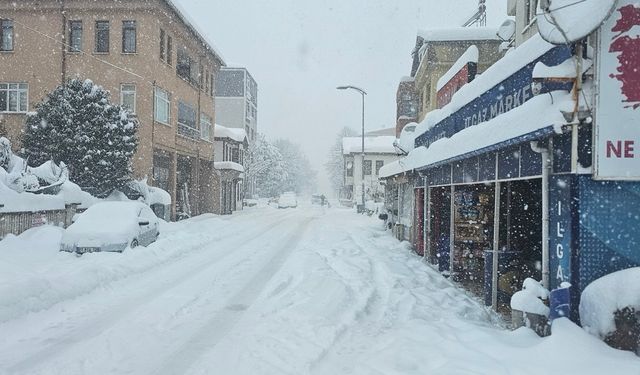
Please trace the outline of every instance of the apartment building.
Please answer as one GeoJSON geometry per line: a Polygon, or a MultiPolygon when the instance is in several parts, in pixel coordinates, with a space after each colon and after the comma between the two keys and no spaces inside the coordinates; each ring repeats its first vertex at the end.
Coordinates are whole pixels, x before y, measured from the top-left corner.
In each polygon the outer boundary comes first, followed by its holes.
{"type": "Polygon", "coordinates": [[[258,100],[257,102],[258,87],[256,82],[246,68],[242,68],[222,67],[216,82],[216,101],[215,101],[217,117],[216,122],[224,127],[244,129],[251,144],[255,139],[257,132],[258,100]]]}
{"type": "Polygon", "coordinates": [[[228,128],[215,124],[215,161],[216,177],[218,181],[214,190],[217,202],[217,205],[214,212],[221,215],[226,215],[231,214],[235,211],[242,210],[243,206],[245,175],[244,163],[248,146],[248,142],[245,130],[236,128],[228,128]]]}
{"type": "Polygon", "coordinates": [[[394,135],[365,135],[364,152],[364,165],[362,155],[363,151],[362,144],[362,137],[344,137],[342,141],[342,149],[345,168],[344,183],[344,188],[341,194],[340,198],[361,204],[363,188],[364,186],[365,199],[378,201],[382,199],[384,195],[384,187],[379,179],[380,173],[380,169],[384,166],[398,160],[398,154],[393,142],[397,139],[394,135]]]}
{"type": "Polygon", "coordinates": [[[25,0],[17,2],[0,1],[0,126],[11,139],[16,148],[20,146],[26,115],[55,87],[71,78],[90,79],[110,91],[112,102],[120,103],[136,115],[140,123],[138,152],[133,162],[135,178],[147,177],[152,184],[169,192],[172,197],[174,215],[190,215],[213,211],[214,205],[212,195],[207,193],[216,181],[213,177],[215,105],[215,81],[221,67],[225,65],[221,56],[177,7],[169,0],[92,1],[88,0],[25,0]]]}

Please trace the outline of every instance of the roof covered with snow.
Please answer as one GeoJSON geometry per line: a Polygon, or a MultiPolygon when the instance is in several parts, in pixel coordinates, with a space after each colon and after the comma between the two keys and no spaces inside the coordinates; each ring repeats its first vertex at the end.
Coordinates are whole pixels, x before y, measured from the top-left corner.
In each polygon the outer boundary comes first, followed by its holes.
{"type": "Polygon", "coordinates": [[[164,0],[167,5],[177,14],[179,18],[193,33],[197,37],[204,47],[211,51],[220,61],[221,65],[226,65],[226,64],[222,55],[212,42],[207,38],[205,33],[201,30],[189,15],[186,11],[177,1],[173,0],[164,0]]]}
{"type": "Polygon", "coordinates": [[[418,37],[427,41],[438,42],[442,41],[475,40],[500,40],[497,34],[498,30],[494,28],[482,28],[461,27],[457,28],[437,29],[418,30],[418,37]]]}
{"type": "Polygon", "coordinates": [[[405,158],[397,162],[386,165],[381,168],[379,176],[384,179],[394,175],[444,162],[473,152],[477,152],[492,146],[547,128],[558,130],[560,126],[566,123],[560,110],[571,111],[574,103],[571,94],[564,91],[558,91],[548,95],[536,96],[523,105],[486,122],[465,129],[457,133],[450,138],[443,138],[431,144],[429,148],[423,146],[415,149],[405,158]],[[522,121],[522,119],[529,119],[529,121],[522,121]]]}
{"type": "Polygon", "coordinates": [[[234,162],[228,161],[224,161],[222,162],[214,162],[214,168],[220,170],[233,170],[242,173],[245,171],[243,166],[240,164],[234,162]]]}
{"type": "Polygon", "coordinates": [[[470,83],[462,87],[459,91],[454,94],[450,103],[440,109],[429,112],[423,121],[421,122],[416,130],[418,136],[422,134],[484,93],[495,87],[531,62],[537,59],[555,47],[553,45],[543,40],[539,35],[535,35],[520,46],[507,54],[486,70],[483,74],[479,75],[470,83]]]}
{"type": "MultiPolygon", "coordinates": [[[[378,154],[398,154],[393,144],[396,140],[395,136],[380,136],[376,137],[365,137],[365,153],[378,154]]],[[[362,137],[343,137],[343,154],[345,155],[362,152],[362,137]]]]}
{"type": "Polygon", "coordinates": [[[454,64],[437,82],[437,91],[441,90],[463,67],[469,63],[478,63],[479,57],[479,51],[477,46],[471,45],[467,50],[454,64]]]}
{"type": "Polygon", "coordinates": [[[244,142],[247,138],[246,132],[244,129],[236,128],[229,128],[222,126],[218,124],[215,124],[214,137],[217,138],[228,138],[234,141],[239,142],[244,142]]]}

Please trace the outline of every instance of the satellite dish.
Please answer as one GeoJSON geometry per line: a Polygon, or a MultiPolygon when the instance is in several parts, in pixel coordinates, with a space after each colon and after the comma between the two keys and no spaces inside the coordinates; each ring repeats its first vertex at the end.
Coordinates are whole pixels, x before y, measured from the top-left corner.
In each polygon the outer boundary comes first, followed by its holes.
{"type": "Polygon", "coordinates": [[[585,38],[597,29],[609,16],[613,11],[616,0],[584,0],[580,1],[572,0],[541,0],[537,17],[537,23],[539,32],[543,39],[550,43],[559,45],[578,41],[585,38]]]}
{"type": "Polygon", "coordinates": [[[503,41],[509,41],[513,40],[514,37],[516,32],[516,23],[514,20],[508,19],[503,22],[503,23],[499,28],[497,34],[499,38],[503,41]]]}
{"type": "Polygon", "coordinates": [[[350,160],[348,163],[347,161],[347,169],[349,169],[349,170],[353,168],[353,164],[350,160]]]}

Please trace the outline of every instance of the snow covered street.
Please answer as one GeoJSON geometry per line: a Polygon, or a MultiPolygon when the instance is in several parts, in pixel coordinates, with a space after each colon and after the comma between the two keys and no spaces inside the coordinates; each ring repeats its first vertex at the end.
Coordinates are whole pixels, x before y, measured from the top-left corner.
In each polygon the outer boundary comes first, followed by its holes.
{"type": "Polygon", "coordinates": [[[203,216],[180,222],[165,224],[159,242],[120,254],[100,253],[77,256],[56,251],[61,231],[48,226],[0,241],[0,374],[495,374],[640,374],[640,359],[631,353],[614,350],[568,321],[556,321],[553,335],[543,340],[525,328],[512,332],[504,329],[504,323],[478,302],[437,273],[386,232],[379,220],[354,214],[351,210],[305,207],[283,210],[260,206],[229,217],[203,216]]]}

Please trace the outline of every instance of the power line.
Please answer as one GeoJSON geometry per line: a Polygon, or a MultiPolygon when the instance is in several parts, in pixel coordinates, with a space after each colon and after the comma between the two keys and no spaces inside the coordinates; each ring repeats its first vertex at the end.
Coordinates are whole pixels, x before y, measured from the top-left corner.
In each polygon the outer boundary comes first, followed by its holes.
{"type": "MultiPolygon", "coordinates": [[[[87,56],[97,61],[128,74],[132,75],[143,80],[152,85],[155,85],[155,83],[147,78],[142,76],[123,67],[117,65],[105,60],[101,59],[94,55],[86,52],[82,50],[78,50],[78,52],[85,56],[87,56]]],[[[66,48],[71,48],[73,47],[69,44],[59,40],[47,34],[26,25],[25,24],[15,20],[13,20],[14,23],[19,25],[33,32],[62,45],[66,48]]]]}

